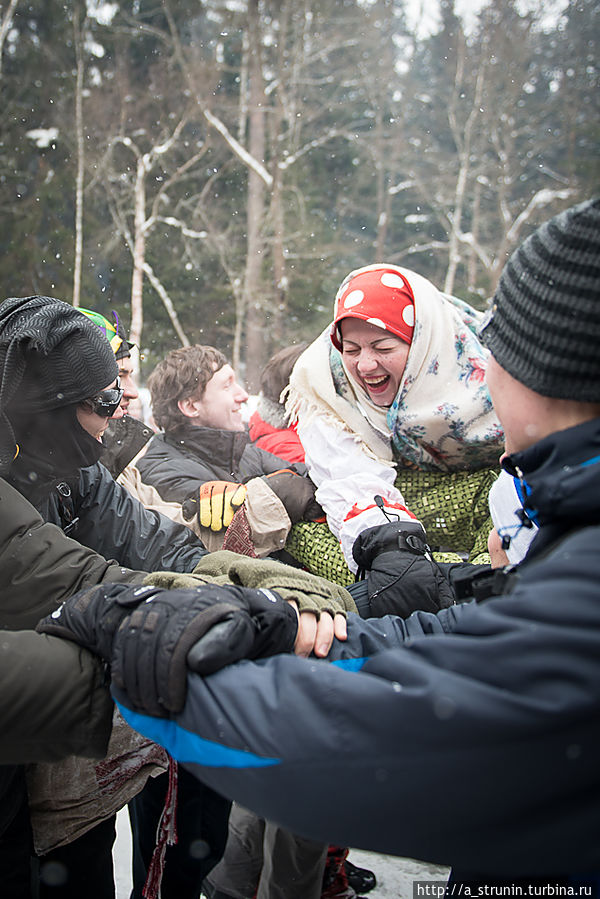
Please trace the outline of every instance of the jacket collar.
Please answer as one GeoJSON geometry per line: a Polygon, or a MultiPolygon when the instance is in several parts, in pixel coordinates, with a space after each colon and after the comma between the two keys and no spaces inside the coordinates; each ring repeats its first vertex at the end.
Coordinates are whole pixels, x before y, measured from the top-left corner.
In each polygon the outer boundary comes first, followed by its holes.
{"type": "Polygon", "coordinates": [[[211,464],[215,462],[224,463],[232,470],[237,470],[242,455],[250,440],[247,428],[243,431],[233,431],[185,425],[175,431],[165,435],[165,441],[178,448],[186,447],[191,453],[211,464]]]}
{"type": "Polygon", "coordinates": [[[533,513],[540,525],[558,521],[577,522],[580,526],[600,522],[600,418],[596,418],[580,425],[552,434],[525,450],[507,457],[503,462],[503,466],[510,474],[521,479],[526,497],[524,504],[526,509],[533,513]]]}

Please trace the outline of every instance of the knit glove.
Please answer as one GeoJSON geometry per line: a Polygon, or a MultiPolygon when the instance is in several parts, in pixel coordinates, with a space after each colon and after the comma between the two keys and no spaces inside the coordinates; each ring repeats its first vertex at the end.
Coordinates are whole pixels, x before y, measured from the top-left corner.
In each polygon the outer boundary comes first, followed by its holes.
{"type": "Polygon", "coordinates": [[[310,478],[300,475],[290,469],[284,469],[262,476],[265,482],[281,501],[284,506],[292,524],[302,521],[314,521],[325,520],[325,513],[315,498],[316,487],[310,478]]]}
{"type": "Polygon", "coordinates": [[[134,706],[152,715],[167,716],[181,711],[185,701],[188,670],[207,675],[244,658],[253,659],[293,650],[297,632],[297,616],[292,607],[272,591],[234,586],[203,585],[190,589],[163,590],[157,587],[131,587],[123,584],[100,585],[76,594],[38,624],[36,630],[71,640],[97,654],[110,665],[113,683],[125,691],[134,706]]]}
{"type": "Polygon", "coordinates": [[[183,518],[188,521],[197,516],[198,523],[204,528],[217,532],[224,530],[230,525],[235,513],[244,503],[247,491],[245,485],[224,481],[210,481],[202,484],[198,490],[184,500],[182,507],[183,518]]]}
{"type": "Polygon", "coordinates": [[[368,611],[361,610],[361,617],[381,617],[390,613],[406,619],[415,610],[435,612],[454,603],[454,593],[443,573],[432,557],[425,530],[419,521],[400,521],[369,528],[360,533],[353,546],[353,557],[358,566],[360,576],[368,570],[367,587],[369,602],[368,611]]]}
{"type": "Polygon", "coordinates": [[[341,586],[303,570],[271,559],[257,559],[222,550],[205,554],[200,560],[192,573],[154,572],[147,575],[146,583],[170,589],[196,586],[201,583],[210,584],[233,584],[254,589],[266,589],[272,591],[285,600],[294,600],[300,612],[311,611],[317,616],[326,611],[333,615],[350,611],[356,612],[356,606],[348,591],[341,586]]]}

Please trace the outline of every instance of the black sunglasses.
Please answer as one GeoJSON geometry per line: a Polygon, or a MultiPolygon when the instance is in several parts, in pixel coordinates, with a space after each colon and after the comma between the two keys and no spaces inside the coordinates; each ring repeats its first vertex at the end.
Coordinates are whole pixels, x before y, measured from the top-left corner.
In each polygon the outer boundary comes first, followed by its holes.
{"type": "Polygon", "coordinates": [[[104,390],[88,400],[92,408],[93,412],[101,417],[112,417],[119,406],[124,392],[120,385],[120,379],[117,379],[117,383],[115,387],[104,390]]]}

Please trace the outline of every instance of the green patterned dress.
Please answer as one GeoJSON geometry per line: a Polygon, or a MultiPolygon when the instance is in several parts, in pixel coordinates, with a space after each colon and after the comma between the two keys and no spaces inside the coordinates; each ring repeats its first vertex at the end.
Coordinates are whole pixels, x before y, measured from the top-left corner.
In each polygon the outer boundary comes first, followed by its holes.
{"type": "MultiPolygon", "coordinates": [[[[498,470],[483,469],[475,472],[458,472],[450,473],[403,470],[397,475],[396,486],[402,493],[408,507],[424,525],[435,557],[439,561],[460,561],[466,558],[472,563],[488,563],[487,540],[493,526],[489,512],[488,497],[491,486],[498,476],[498,470]]],[[[354,576],[347,566],[338,541],[326,524],[304,522],[295,525],[290,532],[285,550],[310,571],[344,586],[354,582],[354,576]]]]}

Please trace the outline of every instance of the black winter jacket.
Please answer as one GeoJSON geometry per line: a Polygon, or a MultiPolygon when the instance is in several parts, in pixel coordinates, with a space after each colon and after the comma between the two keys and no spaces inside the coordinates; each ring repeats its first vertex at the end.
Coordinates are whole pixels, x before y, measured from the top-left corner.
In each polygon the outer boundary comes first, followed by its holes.
{"type": "Polygon", "coordinates": [[[389,616],[365,621],[349,615],[347,643],[335,641],[330,657],[334,663],[283,655],[257,662],[242,662],[204,679],[191,674],[185,710],[174,722],[151,718],[127,708],[127,696],[117,696],[129,723],[167,748],[205,782],[259,814],[310,838],[433,861],[488,877],[559,877],[600,873],[600,558],[600,418],[577,427],[554,434],[504,463],[514,472],[522,472],[531,488],[528,503],[541,527],[524,562],[506,578],[506,593],[481,603],[467,602],[434,613],[416,612],[406,620],[389,616]]]}
{"type": "Polygon", "coordinates": [[[157,512],[148,510],[124,488],[114,481],[107,469],[100,463],[81,469],[73,479],[41,483],[33,482],[17,471],[11,472],[10,481],[38,510],[45,520],[61,526],[69,536],[108,559],[115,559],[123,566],[144,571],[165,570],[180,572],[190,572],[207,551],[196,535],[184,525],[179,525],[157,512]]]}
{"type": "Polygon", "coordinates": [[[39,514],[23,496],[4,480],[0,478],[0,572],[3,584],[0,601],[0,718],[0,836],[26,798],[24,779],[19,769],[8,763],[55,760],[74,753],[99,757],[105,754],[111,730],[112,706],[101,663],[89,653],[72,644],[31,632],[39,620],[56,609],[65,598],[86,587],[105,582],[143,583],[147,573],[132,571],[106,560],[90,549],[67,537],[59,527],[43,521],[39,514]]]}
{"type": "Polygon", "coordinates": [[[147,450],[136,463],[144,482],[155,487],[165,501],[182,502],[204,483],[213,480],[222,480],[244,483],[251,479],[283,469],[290,469],[302,475],[306,474],[307,468],[301,463],[293,464],[259,448],[251,442],[247,431],[232,431],[190,426],[169,434],[157,434],[150,440],[147,450]]]}
{"type": "Polygon", "coordinates": [[[127,415],[119,419],[111,419],[102,439],[104,450],[101,457],[101,462],[116,480],[146,443],[150,440],[154,433],[150,427],[143,422],[127,415]]]}
{"type": "MultiPolygon", "coordinates": [[[[98,658],[74,643],[29,630],[7,631],[1,634],[0,661],[2,736],[0,740],[0,765],[29,762],[56,761],[70,755],[103,758],[106,753],[112,725],[113,706],[103,665],[98,658]]],[[[0,783],[4,774],[8,783],[10,769],[0,767],[0,783]]],[[[3,795],[3,811],[6,799],[3,795]]]]}
{"type": "MultiPolygon", "coordinates": [[[[165,569],[178,572],[190,572],[207,550],[190,529],[146,508],[117,483],[100,463],[81,469],[72,479],[55,481],[32,477],[31,464],[23,465],[19,456],[8,481],[23,496],[19,496],[3,481],[0,492],[0,571],[5,585],[0,610],[0,628],[34,627],[39,619],[55,609],[62,600],[83,587],[106,580],[132,582],[144,581],[144,572],[165,569]],[[31,501],[48,525],[44,525],[24,497],[31,501]],[[61,527],[74,540],[68,540],[53,525],[61,527]]],[[[0,757],[25,761],[50,759],[69,754],[67,748],[83,752],[86,732],[89,737],[94,733],[92,694],[88,694],[90,718],[78,727],[74,724],[84,708],[85,699],[80,688],[73,690],[71,682],[66,680],[61,695],[65,714],[56,717],[56,725],[66,724],[71,714],[71,738],[60,738],[60,730],[48,730],[47,711],[51,704],[40,702],[44,694],[34,689],[36,671],[31,670],[30,689],[20,707],[30,709],[32,730],[22,727],[12,742],[8,731],[3,731],[8,743],[0,757]],[[26,743],[27,734],[35,735],[37,718],[42,718],[38,730],[39,742],[26,743]],[[19,750],[19,739],[24,739],[22,754],[19,750]]],[[[26,801],[22,772],[11,766],[0,767],[0,836],[20,806],[26,801]]],[[[99,684],[96,662],[85,653],[77,654],[81,668],[73,667],[73,674],[94,687],[102,716],[108,696],[99,684]]],[[[22,648],[27,648],[31,639],[47,653],[57,653],[64,664],[66,653],[44,642],[26,636],[20,639],[22,648]]],[[[3,643],[3,661],[10,667],[10,648],[18,653],[14,637],[3,643]]],[[[101,737],[89,742],[88,751],[98,756],[101,737]]],[[[22,656],[24,668],[31,668],[31,658],[22,656]]],[[[10,719],[8,715],[0,718],[6,724],[10,719]]]]}

